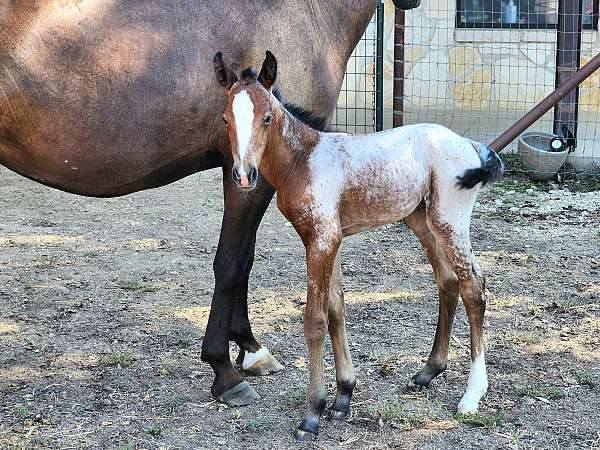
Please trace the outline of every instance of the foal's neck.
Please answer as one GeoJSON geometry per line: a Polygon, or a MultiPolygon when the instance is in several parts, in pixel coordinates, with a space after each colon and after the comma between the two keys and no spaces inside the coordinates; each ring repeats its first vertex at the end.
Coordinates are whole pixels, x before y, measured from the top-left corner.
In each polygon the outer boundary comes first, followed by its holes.
{"type": "Polygon", "coordinates": [[[308,161],[308,157],[320,139],[320,133],[302,122],[289,113],[278,101],[273,106],[273,121],[261,163],[261,171],[272,185],[278,190],[284,189],[288,177],[293,177],[303,173],[308,161]]]}

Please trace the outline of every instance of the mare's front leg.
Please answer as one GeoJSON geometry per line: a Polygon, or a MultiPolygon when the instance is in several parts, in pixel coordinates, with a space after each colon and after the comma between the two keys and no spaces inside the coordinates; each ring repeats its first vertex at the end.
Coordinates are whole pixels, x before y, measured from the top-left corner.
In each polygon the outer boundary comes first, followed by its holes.
{"type": "Polygon", "coordinates": [[[324,368],[323,357],[324,341],[328,325],[328,306],[331,280],[336,256],[341,239],[341,233],[336,230],[321,230],[320,236],[312,236],[308,239],[303,237],[306,247],[307,269],[307,300],[304,317],[304,331],[309,353],[309,384],[307,398],[307,409],[304,417],[297,429],[295,434],[298,440],[307,440],[314,439],[318,432],[321,416],[326,404],[326,396],[323,375],[324,368]],[[336,236],[329,239],[325,242],[325,236],[336,236]]]}
{"type": "Polygon", "coordinates": [[[240,351],[236,361],[237,365],[242,368],[247,375],[256,376],[262,376],[281,371],[285,368],[270,353],[267,347],[263,346],[257,341],[253,335],[248,315],[248,281],[254,259],[255,250],[256,232],[260,221],[257,221],[253,230],[247,267],[243,279],[241,280],[239,290],[234,299],[234,309],[232,317],[230,339],[234,341],[240,347],[240,351]]]}
{"type": "Polygon", "coordinates": [[[274,193],[274,189],[264,181],[260,182],[255,191],[244,195],[233,185],[230,166],[225,164],[223,169],[224,183],[225,209],[218,248],[214,263],[215,287],[210,313],[202,348],[201,360],[209,363],[215,372],[215,378],[211,390],[214,397],[218,400],[233,406],[248,405],[260,397],[238,371],[234,369],[229,356],[229,341],[232,336],[245,351],[259,353],[261,346],[253,337],[247,315],[246,297],[248,276],[251,269],[256,230],[263,215],[274,193]]]}

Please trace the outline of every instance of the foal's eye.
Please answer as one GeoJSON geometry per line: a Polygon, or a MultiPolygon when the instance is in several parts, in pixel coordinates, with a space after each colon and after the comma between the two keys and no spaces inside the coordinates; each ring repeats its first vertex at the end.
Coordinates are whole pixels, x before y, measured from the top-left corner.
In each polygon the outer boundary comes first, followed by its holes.
{"type": "Polygon", "coordinates": [[[264,120],[264,124],[268,126],[269,125],[271,124],[272,120],[272,114],[268,113],[265,117],[264,120]]]}
{"type": "Polygon", "coordinates": [[[226,118],[225,117],[225,116],[222,117],[223,123],[226,125],[224,126],[228,126],[229,124],[226,118]]]}

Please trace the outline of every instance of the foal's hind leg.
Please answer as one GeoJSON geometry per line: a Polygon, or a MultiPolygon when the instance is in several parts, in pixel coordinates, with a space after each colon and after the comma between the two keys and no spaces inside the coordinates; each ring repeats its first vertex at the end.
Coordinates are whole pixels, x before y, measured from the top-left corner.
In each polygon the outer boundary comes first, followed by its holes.
{"type": "Polygon", "coordinates": [[[425,204],[421,203],[417,209],[409,216],[405,220],[417,237],[425,251],[433,270],[438,289],[439,299],[439,312],[436,331],[432,349],[425,366],[414,375],[412,379],[416,385],[427,387],[434,378],[445,370],[447,366],[449,344],[454,316],[458,300],[458,293],[459,287],[457,278],[453,271],[451,263],[446,255],[445,251],[437,242],[426,222],[425,204]]]}
{"type": "Polygon", "coordinates": [[[445,249],[454,271],[458,279],[460,296],[464,303],[470,327],[471,361],[471,366],[467,389],[458,406],[458,411],[462,413],[477,411],[479,401],[487,390],[488,384],[484,354],[483,327],[483,322],[486,305],[484,296],[485,280],[472,252],[469,235],[470,216],[477,192],[473,190],[463,190],[459,191],[449,188],[442,191],[449,197],[445,198],[433,196],[427,212],[427,223],[438,243],[445,249]]]}
{"type": "Polygon", "coordinates": [[[350,403],[353,391],[356,384],[356,378],[351,358],[346,331],[346,311],[343,294],[343,288],[340,257],[340,251],[338,250],[331,282],[328,314],[329,322],[328,326],[331,339],[335,362],[337,389],[337,393],[335,401],[329,412],[329,419],[341,419],[347,416],[350,411],[350,403]]]}

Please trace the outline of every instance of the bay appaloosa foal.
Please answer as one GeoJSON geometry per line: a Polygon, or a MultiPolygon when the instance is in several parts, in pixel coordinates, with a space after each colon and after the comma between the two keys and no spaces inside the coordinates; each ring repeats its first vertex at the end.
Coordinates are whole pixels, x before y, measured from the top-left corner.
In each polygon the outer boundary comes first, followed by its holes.
{"type": "Polygon", "coordinates": [[[277,61],[268,51],[260,75],[246,69],[239,78],[224,64],[220,52],[214,58],[216,77],[229,92],[223,118],[228,130],[233,157],[233,177],[241,190],[252,190],[257,183],[258,169],[277,190],[277,204],[284,216],[292,223],[305,245],[307,265],[307,299],[304,321],[304,331],[309,350],[310,376],[307,411],[296,432],[299,439],[313,438],[318,430],[320,417],[326,403],[323,376],[323,345],[328,328],[334,353],[338,395],[330,411],[331,418],[344,418],[349,412],[350,400],[356,381],[347,341],[340,261],[338,251],[343,237],[368,229],[404,219],[419,239],[433,267],[440,298],[439,316],[433,348],[426,364],[412,379],[418,385],[427,386],[431,380],[446,369],[451,328],[459,294],[463,301],[469,319],[471,344],[471,366],[467,389],[458,406],[459,412],[475,412],[488,386],[484,356],[483,331],[485,280],[472,252],[469,235],[471,213],[480,187],[502,176],[503,166],[497,154],[482,144],[461,137],[442,126],[427,124],[412,125],[372,134],[360,135],[318,132],[294,117],[278,100],[272,91],[277,71],[277,61]]]}

